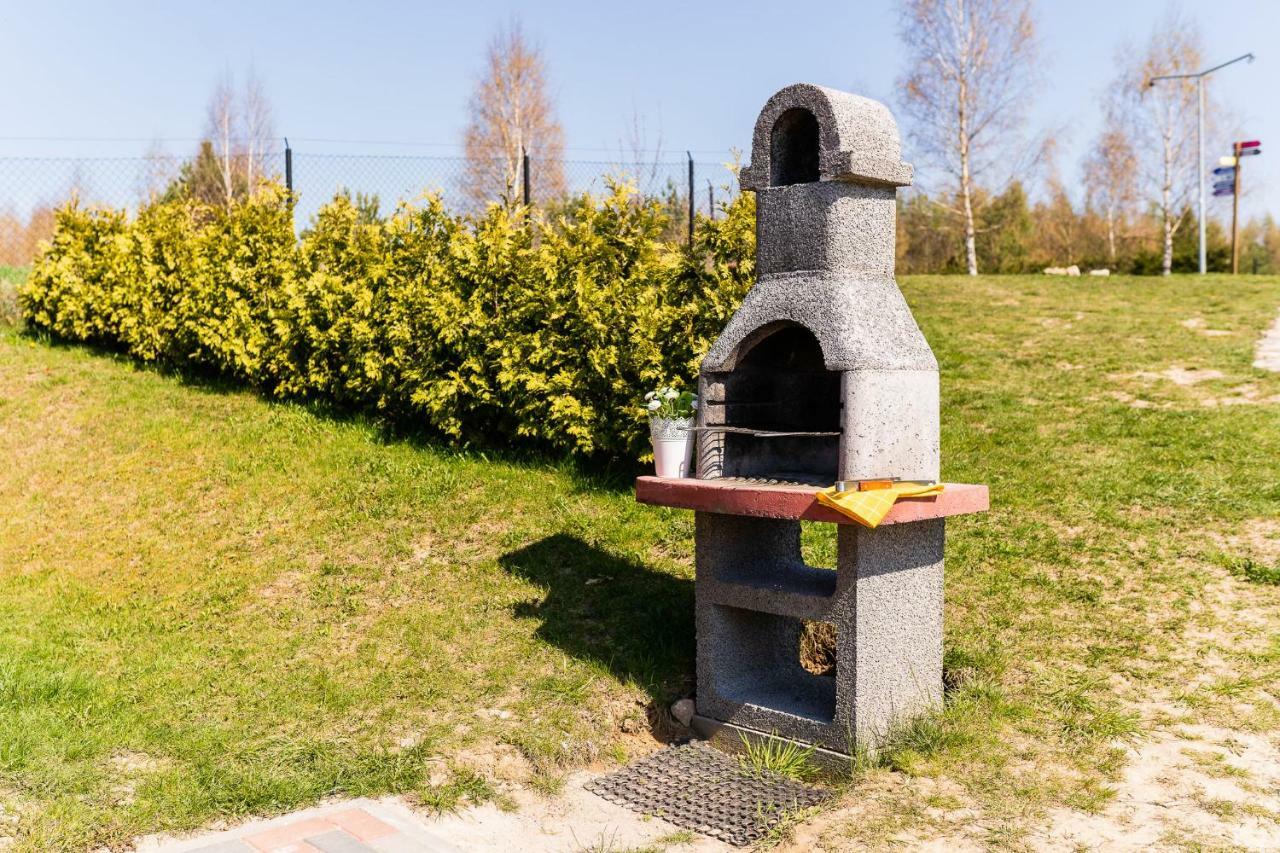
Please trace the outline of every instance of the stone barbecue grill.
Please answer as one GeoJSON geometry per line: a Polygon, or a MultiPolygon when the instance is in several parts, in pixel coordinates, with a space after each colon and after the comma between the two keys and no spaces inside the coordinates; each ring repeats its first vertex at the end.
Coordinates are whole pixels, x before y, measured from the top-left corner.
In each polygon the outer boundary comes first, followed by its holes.
{"type": "Polygon", "coordinates": [[[884,478],[934,481],[940,476],[938,364],[894,280],[896,188],[910,184],[912,166],[901,161],[897,123],[884,105],[856,95],[801,83],[778,91],[764,106],[755,125],[751,163],[741,174],[742,189],[757,194],[757,281],[701,364],[696,479],[639,478],[638,500],[696,510],[697,687],[695,731],[731,748],[745,738],[776,736],[819,746],[827,759],[880,743],[894,725],[941,702],[944,516],[987,509],[986,487],[949,484],[936,498],[901,500],[877,529],[865,529],[813,500],[816,489],[842,481],[884,478]],[[799,662],[799,641],[806,621],[827,622],[836,629],[835,675],[814,675],[799,662]],[[836,570],[806,566],[800,551],[801,519],[839,523],[836,570]]]}

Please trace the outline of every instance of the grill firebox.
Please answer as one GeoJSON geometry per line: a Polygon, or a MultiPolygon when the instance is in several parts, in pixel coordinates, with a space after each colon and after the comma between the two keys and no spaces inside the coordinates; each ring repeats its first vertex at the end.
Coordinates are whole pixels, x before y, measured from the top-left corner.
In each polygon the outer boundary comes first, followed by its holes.
{"type": "Polygon", "coordinates": [[[704,431],[703,442],[718,441],[723,461],[716,471],[716,476],[770,479],[830,486],[837,479],[841,425],[841,374],[825,368],[820,343],[811,331],[796,323],[782,323],[763,327],[743,347],[743,356],[732,371],[705,375],[704,388],[704,428],[709,423],[726,427],[715,438],[704,431]]]}

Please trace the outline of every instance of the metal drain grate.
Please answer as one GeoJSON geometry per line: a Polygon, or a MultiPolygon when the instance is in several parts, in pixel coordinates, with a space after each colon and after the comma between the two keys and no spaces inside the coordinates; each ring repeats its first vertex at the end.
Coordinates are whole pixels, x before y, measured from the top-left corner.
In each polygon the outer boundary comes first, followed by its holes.
{"type": "Polygon", "coordinates": [[[823,790],[769,773],[758,776],[743,769],[736,758],[699,741],[677,746],[671,746],[614,773],[594,779],[586,785],[587,790],[641,813],[659,817],[673,824],[741,847],[761,839],[788,814],[822,803],[829,796],[823,790]]]}

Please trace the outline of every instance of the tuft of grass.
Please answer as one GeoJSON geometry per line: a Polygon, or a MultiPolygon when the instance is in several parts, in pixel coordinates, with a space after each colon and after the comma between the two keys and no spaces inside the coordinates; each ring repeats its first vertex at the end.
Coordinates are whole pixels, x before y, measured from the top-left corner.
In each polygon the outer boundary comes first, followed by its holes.
{"type": "Polygon", "coordinates": [[[653,844],[661,848],[673,846],[694,844],[699,840],[699,836],[695,833],[689,830],[676,830],[676,831],[663,835],[653,840],[653,844]]]}
{"type": "Polygon", "coordinates": [[[504,798],[488,779],[471,769],[458,768],[454,769],[448,782],[437,786],[426,786],[417,793],[417,799],[425,807],[437,813],[451,813],[464,806],[482,805],[495,800],[502,807],[504,798]]]}
{"type": "Polygon", "coordinates": [[[1092,814],[1099,814],[1116,799],[1117,789],[1096,778],[1086,778],[1067,795],[1066,801],[1072,808],[1092,814]]]}
{"type": "Polygon", "coordinates": [[[875,762],[881,766],[913,775],[927,773],[930,761],[949,752],[962,751],[976,746],[981,738],[980,727],[967,706],[962,709],[954,704],[942,710],[924,713],[913,717],[890,732],[875,755],[875,762]]]}
{"type": "Polygon", "coordinates": [[[1252,583],[1271,585],[1280,585],[1280,564],[1269,564],[1261,562],[1250,557],[1222,557],[1221,561],[1232,575],[1252,583]]]}
{"type": "Polygon", "coordinates": [[[1115,701],[1106,696],[1101,677],[1084,674],[1076,674],[1067,678],[1064,683],[1052,689],[1046,697],[1051,712],[1056,718],[1065,739],[1069,742],[1081,742],[1102,743],[1135,739],[1140,732],[1139,717],[1136,712],[1121,709],[1115,701]]]}
{"type": "Polygon", "coordinates": [[[1250,775],[1248,771],[1227,762],[1225,753],[1217,751],[1209,751],[1184,748],[1181,752],[1186,757],[1204,774],[1217,778],[1225,778],[1248,779],[1250,775]]]}
{"type": "Polygon", "coordinates": [[[815,752],[814,747],[807,747],[776,737],[750,738],[741,735],[743,747],[739,762],[745,770],[755,775],[770,773],[801,781],[808,781],[817,777],[818,771],[810,760],[815,752]]]}
{"type": "Polygon", "coordinates": [[[557,796],[562,793],[567,780],[566,775],[548,770],[539,770],[532,775],[529,780],[529,786],[542,795],[549,797],[557,796]]]}

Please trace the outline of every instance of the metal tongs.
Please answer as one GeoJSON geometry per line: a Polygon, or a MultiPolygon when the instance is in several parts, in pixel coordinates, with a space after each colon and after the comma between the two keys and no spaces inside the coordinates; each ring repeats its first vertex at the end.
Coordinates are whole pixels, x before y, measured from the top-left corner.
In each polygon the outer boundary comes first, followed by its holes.
{"type": "Polygon", "coordinates": [[[837,480],[834,488],[838,492],[882,490],[890,488],[901,483],[913,483],[923,485],[930,485],[932,481],[905,480],[898,477],[881,477],[877,478],[862,478],[855,480],[837,480]]]}
{"type": "Polygon", "coordinates": [[[835,484],[836,492],[865,491],[879,490],[890,488],[895,484],[901,481],[899,477],[881,477],[877,478],[862,478],[854,480],[838,480],[835,484]]]}

